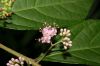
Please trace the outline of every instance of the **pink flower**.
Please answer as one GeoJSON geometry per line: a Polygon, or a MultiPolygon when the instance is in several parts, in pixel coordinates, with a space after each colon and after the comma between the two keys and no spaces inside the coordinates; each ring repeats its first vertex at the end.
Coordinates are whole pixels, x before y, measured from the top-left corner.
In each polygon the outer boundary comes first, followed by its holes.
{"type": "Polygon", "coordinates": [[[42,29],[42,32],[43,36],[49,36],[54,37],[52,36],[56,35],[57,31],[57,29],[53,27],[49,26],[50,27],[46,27],[42,29]]]}
{"type": "Polygon", "coordinates": [[[43,42],[41,43],[50,43],[51,41],[50,42],[51,38],[50,36],[43,36],[43,38],[42,36],[40,40],[43,42]]]}
{"type": "Polygon", "coordinates": [[[41,41],[43,43],[51,43],[51,38],[57,34],[57,29],[55,27],[48,26],[44,27],[41,31],[43,36],[38,40],[41,41]]]}

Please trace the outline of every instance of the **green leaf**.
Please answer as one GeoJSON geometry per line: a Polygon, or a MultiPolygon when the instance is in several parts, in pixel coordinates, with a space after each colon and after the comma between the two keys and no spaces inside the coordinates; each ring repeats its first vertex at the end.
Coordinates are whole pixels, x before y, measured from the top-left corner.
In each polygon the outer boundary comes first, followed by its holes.
{"type": "Polygon", "coordinates": [[[21,30],[24,29],[24,30],[31,29],[39,29],[42,25],[45,22],[51,23],[50,24],[54,22],[58,24],[60,26],[61,24],[61,26],[68,22],[68,21],[72,22],[69,20],[79,20],[83,19],[81,20],[85,19],[92,4],[92,1],[94,0],[16,0],[16,2],[14,4],[12,9],[14,13],[12,17],[12,20],[10,26],[7,24],[9,26],[6,28],[17,29],[21,30]]]}
{"type": "Polygon", "coordinates": [[[58,47],[57,47],[52,50],[53,51],[49,56],[48,54],[44,60],[45,61],[59,62],[64,63],[80,64],[86,64],[96,66],[96,65],[100,66],[100,21],[98,20],[91,20],[89,21],[84,21],[77,24],[70,28],[72,33],[72,37],[71,38],[73,42],[72,46],[73,45],[68,51],[67,51],[65,55],[63,54],[66,52],[58,51],[56,50],[62,50],[58,47]]]}

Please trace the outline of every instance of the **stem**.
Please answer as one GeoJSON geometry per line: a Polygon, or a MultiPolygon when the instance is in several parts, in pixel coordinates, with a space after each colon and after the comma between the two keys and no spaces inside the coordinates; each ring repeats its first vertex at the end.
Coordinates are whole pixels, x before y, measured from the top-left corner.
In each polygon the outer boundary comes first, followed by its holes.
{"type": "Polygon", "coordinates": [[[27,63],[27,61],[30,61],[31,62],[33,66],[41,66],[32,59],[19,53],[7,47],[0,43],[0,48],[14,55],[18,57],[23,57],[27,63]]]}
{"type": "Polygon", "coordinates": [[[50,48],[46,51],[48,52],[42,53],[41,54],[37,59],[36,58],[38,64],[48,53],[53,47],[60,43],[63,39],[64,38],[61,39],[57,42],[53,44],[51,44],[50,48]]]}
{"type": "Polygon", "coordinates": [[[48,53],[54,46],[52,44],[48,50],[46,50],[48,51],[43,54],[42,52],[41,55],[36,59],[38,59],[37,62],[38,64],[48,53]]]}

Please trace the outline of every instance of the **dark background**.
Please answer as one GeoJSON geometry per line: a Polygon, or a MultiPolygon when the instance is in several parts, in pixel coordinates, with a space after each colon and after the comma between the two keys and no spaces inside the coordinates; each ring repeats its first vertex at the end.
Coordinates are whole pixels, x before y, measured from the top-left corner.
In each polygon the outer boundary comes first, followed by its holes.
{"type": "MultiPolygon", "coordinates": [[[[38,38],[39,34],[40,36],[39,31],[35,30],[29,31],[28,30],[24,31],[17,30],[13,30],[2,28],[0,28],[0,43],[1,43],[19,52],[25,55],[33,58],[37,57],[40,53],[41,52],[43,52],[47,49],[44,49],[37,43],[37,45],[35,44],[34,46],[33,42],[35,42],[36,44],[36,41],[33,39],[38,38]],[[40,48],[43,50],[39,51],[38,52],[37,50],[41,49],[40,48]],[[34,50],[35,51],[37,51],[37,54],[36,52],[34,55],[34,50]]],[[[91,8],[88,13],[87,17],[84,19],[99,19],[100,17],[100,0],[94,0],[93,5],[92,4],[91,8]]],[[[14,56],[1,49],[0,50],[0,66],[7,66],[5,65],[8,61],[8,60],[12,58],[13,56],[14,58],[14,56]]],[[[76,64],[66,64],[54,62],[41,61],[43,62],[39,62],[44,66],[58,65],[63,66],[73,66],[76,64]]],[[[86,66],[88,65],[80,64],[75,65],[78,66],[86,66]]]]}

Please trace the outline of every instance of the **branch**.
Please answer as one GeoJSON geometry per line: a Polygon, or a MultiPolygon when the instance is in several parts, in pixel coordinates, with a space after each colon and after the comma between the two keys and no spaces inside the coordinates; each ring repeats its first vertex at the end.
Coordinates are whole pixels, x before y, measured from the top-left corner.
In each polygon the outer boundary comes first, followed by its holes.
{"type": "Polygon", "coordinates": [[[0,43],[0,48],[14,55],[18,57],[23,57],[24,58],[26,62],[30,62],[33,66],[42,66],[40,65],[33,60],[33,59],[23,55],[7,47],[0,43]]]}

